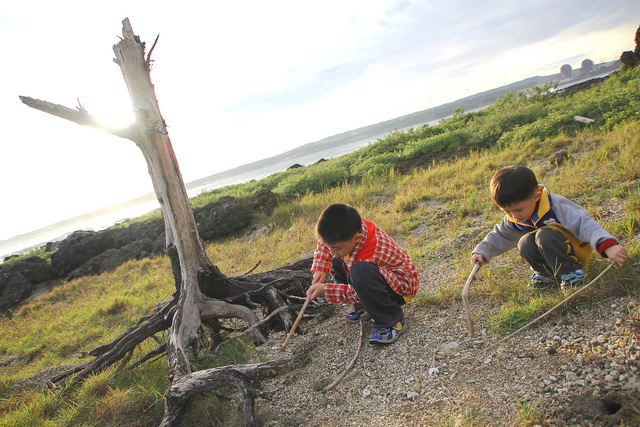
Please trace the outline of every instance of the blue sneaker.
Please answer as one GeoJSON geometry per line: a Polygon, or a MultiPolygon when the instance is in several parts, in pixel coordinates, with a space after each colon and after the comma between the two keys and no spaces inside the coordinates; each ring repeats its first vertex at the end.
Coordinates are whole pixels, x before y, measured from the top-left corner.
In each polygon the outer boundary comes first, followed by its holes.
{"type": "Polygon", "coordinates": [[[372,319],[371,315],[365,310],[361,307],[354,307],[354,309],[350,312],[345,315],[347,322],[357,324],[355,323],[364,322],[372,319]]]}
{"type": "Polygon", "coordinates": [[[381,328],[376,328],[371,336],[370,335],[369,341],[370,343],[385,344],[390,344],[396,341],[399,337],[407,328],[404,318],[401,321],[396,323],[393,327],[381,328]]]}
{"type": "Polygon", "coordinates": [[[561,288],[563,290],[581,286],[584,284],[585,274],[582,269],[576,269],[573,273],[569,273],[561,276],[561,288]]]}
{"type": "Polygon", "coordinates": [[[530,278],[530,281],[527,287],[536,291],[541,291],[546,289],[550,287],[554,284],[554,279],[550,277],[543,276],[534,272],[530,278]]]}

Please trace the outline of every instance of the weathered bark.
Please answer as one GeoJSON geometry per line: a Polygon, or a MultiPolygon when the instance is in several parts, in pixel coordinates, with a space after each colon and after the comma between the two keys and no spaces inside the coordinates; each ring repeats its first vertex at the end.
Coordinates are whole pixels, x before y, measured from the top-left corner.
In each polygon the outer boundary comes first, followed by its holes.
{"type": "Polygon", "coordinates": [[[62,373],[51,379],[51,383],[56,383],[72,374],[77,380],[81,380],[92,374],[100,372],[123,358],[145,340],[157,333],[166,330],[171,325],[170,316],[175,307],[175,300],[170,303],[165,305],[159,312],[152,316],[148,316],[138,321],[134,327],[130,328],[112,342],[98,347],[90,351],[87,355],[95,357],[91,361],[80,365],[62,373]]]}
{"type": "Polygon", "coordinates": [[[177,305],[167,343],[167,353],[171,378],[179,378],[190,373],[190,366],[184,350],[197,339],[197,330],[200,325],[200,313],[196,308],[204,301],[198,285],[198,271],[204,268],[222,276],[218,269],[212,266],[199,239],[193,214],[164,120],[161,114],[149,76],[149,58],[145,58],[145,45],[135,36],[127,18],[123,23],[123,39],[113,48],[116,56],[115,62],[119,65],[129,92],[135,117],[136,136],[133,140],[141,150],[147,162],[154,189],[160,205],[165,225],[167,247],[175,247],[180,268],[180,285],[177,305]]]}
{"type": "MultiPolygon", "coordinates": [[[[309,281],[309,257],[291,266],[257,275],[228,278],[208,258],[198,234],[194,217],[164,120],[161,115],[149,74],[150,54],[145,57],[145,45],[134,33],[127,18],[123,22],[123,39],[113,47],[116,58],[129,92],[135,117],[134,124],[120,128],[106,128],[81,107],[76,110],[27,97],[19,97],[29,106],[79,124],[94,127],[117,136],[133,140],[143,153],[161,209],[166,233],[166,252],[170,259],[176,286],[175,298],[155,315],[143,319],[110,344],[98,347],[89,353],[95,359],[56,377],[56,382],[74,373],[78,379],[104,369],[129,354],[140,342],[171,325],[167,341],[154,354],[165,349],[169,366],[169,381],[163,425],[177,425],[182,418],[185,403],[195,394],[227,383],[241,388],[245,396],[245,420],[250,425],[253,421],[253,398],[261,394],[250,386],[250,380],[274,369],[285,362],[279,361],[270,364],[227,367],[192,374],[186,352],[187,348],[197,340],[197,334],[203,319],[236,317],[244,319],[249,327],[260,321],[250,308],[261,306],[274,310],[292,303],[291,291],[304,296],[303,284],[309,281]]],[[[291,328],[292,320],[288,310],[282,310],[280,317],[287,331],[291,328]]],[[[265,339],[258,328],[252,330],[254,342],[262,343],[265,339]]]]}
{"type": "Polygon", "coordinates": [[[187,405],[194,396],[200,393],[227,385],[232,385],[239,389],[243,395],[245,426],[255,426],[254,409],[255,397],[266,394],[252,386],[252,381],[275,376],[278,369],[287,363],[288,359],[279,359],[273,361],[257,364],[228,366],[196,372],[182,377],[174,381],[171,385],[165,401],[165,415],[160,427],[179,425],[186,411],[187,405]]]}
{"type": "Polygon", "coordinates": [[[24,96],[20,96],[21,101],[30,107],[73,122],[81,125],[98,128],[108,133],[124,138],[132,140],[136,137],[134,126],[114,127],[106,127],[96,118],[88,114],[87,111],[78,106],[75,110],[58,104],[54,104],[24,96]]]}

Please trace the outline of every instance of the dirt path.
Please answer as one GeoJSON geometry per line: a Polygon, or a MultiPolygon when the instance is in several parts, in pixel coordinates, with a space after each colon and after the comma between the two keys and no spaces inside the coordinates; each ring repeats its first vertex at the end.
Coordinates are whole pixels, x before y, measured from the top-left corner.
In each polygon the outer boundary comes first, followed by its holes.
{"type": "MultiPolygon", "coordinates": [[[[305,333],[294,337],[284,353],[278,351],[286,335],[279,333],[258,349],[257,359],[273,359],[285,356],[293,359],[287,372],[261,385],[266,391],[280,388],[271,401],[257,400],[257,411],[266,410],[272,414],[271,426],[345,426],[510,425],[520,422],[524,407],[539,400],[537,413],[550,425],[603,426],[636,425],[640,424],[640,381],[639,366],[640,304],[637,298],[628,296],[604,299],[595,305],[579,307],[565,316],[553,315],[485,353],[480,353],[501,338],[478,325],[475,338],[468,337],[465,313],[461,302],[448,306],[424,308],[409,303],[404,313],[410,328],[397,342],[388,346],[372,346],[366,341],[371,331],[371,325],[364,326],[363,348],[353,368],[333,390],[322,392],[344,369],[354,356],[360,336],[360,326],[348,324],[342,316],[350,309],[345,306],[330,306],[327,320],[316,319],[303,322],[301,326],[305,333]]],[[[472,297],[471,305],[476,317],[497,310],[486,298],[472,297]]],[[[426,277],[441,277],[448,270],[442,265],[434,265],[422,274],[426,277]]]]}

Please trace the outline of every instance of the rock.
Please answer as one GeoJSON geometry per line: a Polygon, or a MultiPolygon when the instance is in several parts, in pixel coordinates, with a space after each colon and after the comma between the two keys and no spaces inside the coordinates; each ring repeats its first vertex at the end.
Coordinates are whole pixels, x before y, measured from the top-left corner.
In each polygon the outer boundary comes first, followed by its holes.
{"type": "Polygon", "coordinates": [[[573,372],[566,372],[565,375],[566,380],[571,382],[575,382],[578,378],[577,374],[576,374],[573,372]]]}
{"type": "Polygon", "coordinates": [[[280,196],[270,190],[266,188],[264,188],[257,191],[254,195],[243,200],[240,202],[247,204],[254,213],[256,212],[263,213],[270,216],[273,211],[278,205],[280,201],[280,196]]]}
{"type": "MultiPolygon", "coordinates": [[[[0,282],[3,276],[8,276],[16,274],[22,274],[30,283],[35,284],[49,280],[53,278],[53,272],[49,264],[44,260],[38,257],[30,257],[23,260],[17,261],[14,262],[5,267],[0,266],[0,282]]],[[[0,292],[3,286],[0,283],[0,292]]]]}
{"type": "Polygon", "coordinates": [[[270,223],[266,225],[259,228],[253,227],[248,234],[238,239],[238,241],[242,242],[249,241],[253,241],[270,233],[275,229],[274,223],[270,223]]]}
{"type": "Polygon", "coordinates": [[[419,396],[419,393],[413,392],[414,391],[411,391],[407,392],[407,399],[411,400],[419,396]]]}
{"type": "Polygon", "coordinates": [[[30,257],[23,260],[16,261],[6,266],[0,267],[0,310],[6,310],[14,307],[30,296],[33,289],[36,284],[52,279],[54,275],[50,265],[44,260],[38,257],[30,257]]]}
{"type": "Polygon", "coordinates": [[[51,259],[51,266],[56,277],[64,277],[85,262],[113,246],[112,236],[91,231],[76,231],[60,243],[58,251],[52,254],[51,259]]]}
{"type": "Polygon", "coordinates": [[[0,310],[2,311],[10,309],[18,304],[28,297],[29,297],[32,291],[32,285],[22,274],[18,274],[10,277],[10,278],[5,285],[2,293],[0,296],[0,310]]]}
{"type": "Polygon", "coordinates": [[[89,275],[95,275],[114,270],[125,262],[135,259],[140,259],[148,257],[154,253],[154,242],[150,239],[141,239],[117,249],[108,249],[87,261],[68,275],[68,279],[70,280],[89,275]]]}
{"type": "Polygon", "coordinates": [[[364,398],[368,397],[371,393],[371,392],[367,386],[362,392],[362,397],[364,398]]]}
{"type": "Polygon", "coordinates": [[[624,366],[621,365],[614,361],[615,362],[611,362],[610,367],[616,371],[620,374],[622,374],[625,370],[624,366]]]}
{"type": "Polygon", "coordinates": [[[207,206],[194,209],[194,214],[200,238],[206,241],[231,235],[249,225],[252,214],[250,207],[242,205],[233,197],[226,196],[207,206]]]}
{"type": "MultiPolygon", "coordinates": [[[[97,232],[84,230],[76,231],[62,241],[46,243],[47,252],[52,252],[50,263],[38,257],[34,257],[12,263],[7,266],[0,266],[0,307],[11,308],[30,296],[33,285],[53,279],[74,279],[88,275],[94,275],[113,270],[126,261],[164,253],[165,244],[164,222],[162,218],[139,222],[134,222],[124,227],[114,227],[97,232]],[[3,292],[11,281],[11,291],[2,297],[3,292]],[[23,277],[14,280],[19,274],[23,277]]],[[[200,237],[204,240],[231,236],[248,226],[255,213],[270,215],[280,201],[279,196],[267,189],[260,189],[252,196],[240,199],[224,197],[206,206],[194,209],[194,215],[200,237]]],[[[270,223],[257,233],[267,233],[274,229],[270,223]]]]}
{"type": "Polygon", "coordinates": [[[569,157],[569,153],[566,149],[562,149],[550,155],[547,160],[551,166],[555,166],[557,167],[562,165],[569,157]]]}
{"type": "Polygon", "coordinates": [[[440,353],[444,355],[447,355],[452,353],[456,351],[460,346],[458,342],[456,341],[452,341],[447,343],[443,343],[438,349],[438,353],[440,353]]]}

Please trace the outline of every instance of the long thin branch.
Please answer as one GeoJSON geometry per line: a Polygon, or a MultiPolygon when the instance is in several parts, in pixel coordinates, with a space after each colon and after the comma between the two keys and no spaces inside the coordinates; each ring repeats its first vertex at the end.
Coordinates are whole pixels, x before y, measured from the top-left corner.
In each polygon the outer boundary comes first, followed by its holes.
{"type": "Polygon", "coordinates": [[[146,68],[147,66],[148,71],[150,71],[151,67],[151,61],[152,63],[151,57],[152,53],[156,46],[159,38],[159,34],[158,34],[150,50],[149,51],[145,60],[146,68]]]}
{"type": "Polygon", "coordinates": [[[71,109],[58,104],[54,104],[50,102],[40,100],[25,96],[19,96],[20,100],[25,104],[30,107],[50,114],[73,122],[77,124],[94,128],[116,136],[132,140],[136,137],[136,130],[134,126],[130,125],[122,127],[112,127],[104,125],[100,120],[95,117],[90,115],[84,110],[71,109]]]}
{"type": "Polygon", "coordinates": [[[468,278],[465,284],[462,295],[463,305],[467,320],[469,335],[473,337],[475,333],[474,329],[474,325],[471,314],[468,300],[468,296],[470,285],[474,278],[476,273],[480,269],[480,264],[479,262],[474,265],[473,269],[468,278]]]}
{"type": "Polygon", "coordinates": [[[160,346],[148,353],[130,366],[129,369],[133,369],[143,364],[147,361],[163,354],[166,352],[166,343],[162,343],[160,346]]]}
{"type": "Polygon", "coordinates": [[[304,303],[292,327],[287,336],[285,341],[279,351],[281,352],[285,350],[291,338],[307,307],[310,301],[310,297],[309,294],[306,298],[304,303]]]}
{"type": "Polygon", "coordinates": [[[477,357],[485,353],[489,350],[504,342],[508,340],[523,330],[527,328],[540,320],[544,318],[569,301],[573,299],[588,288],[593,284],[611,268],[616,263],[612,261],[607,268],[606,268],[588,284],[579,289],[542,315],[525,325],[516,331],[507,336],[490,346],[480,352],[477,357]]]}
{"type": "Polygon", "coordinates": [[[359,342],[358,347],[354,356],[347,367],[334,382],[329,385],[321,391],[326,392],[333,388],[345,377],[348,372],[353,366],[359,355],[362,348],[363,326],[363,322],[360,322],[360,329],[359,342]]]}

